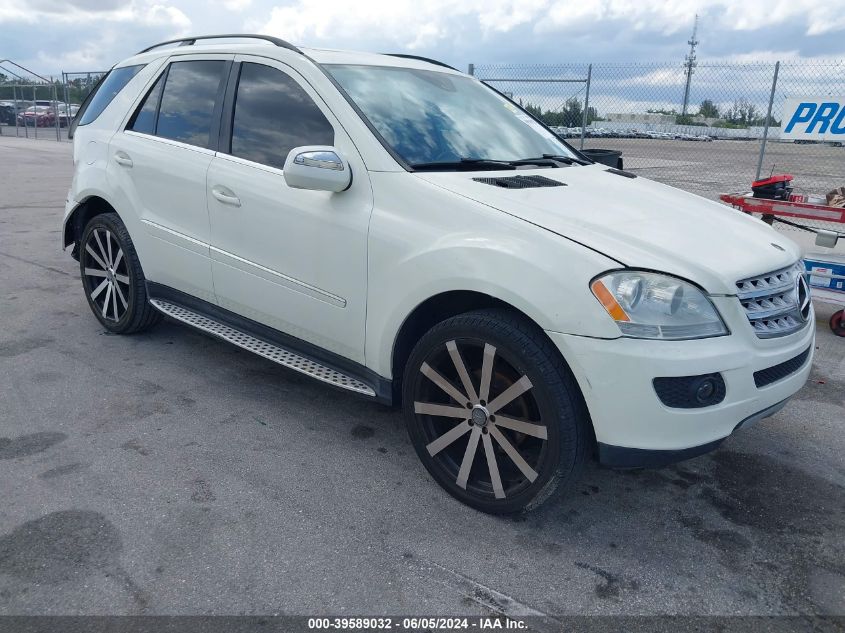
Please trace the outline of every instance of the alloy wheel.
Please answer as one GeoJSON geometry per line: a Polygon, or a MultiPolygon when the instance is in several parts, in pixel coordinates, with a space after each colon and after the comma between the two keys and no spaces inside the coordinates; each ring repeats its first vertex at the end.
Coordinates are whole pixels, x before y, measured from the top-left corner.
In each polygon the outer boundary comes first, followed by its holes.
{"type": "Polygon", "coordinates": [[[421,365],[415,387],[414,410],[424,436],[425,448],[435,468],[467,493],[480,500],[506,500],[528,488],[537,479],[547,455],[548,430],[535,397],[532,382],[525,373],[517,369],[518,363],[506,353],[487,342],[476,339],[455,339],[432,351],[421,365]]]}
{"type": "Polygon", "coordinates": [[[83,250],[83,273],[85,281],[85,289],[92,303],[96,307],[103,319],[116,322],[120,321],[128,309],[131,286],[128,268],[122,247],[112,232],[105,228],[97,227],[90,233],[83,250]]]}

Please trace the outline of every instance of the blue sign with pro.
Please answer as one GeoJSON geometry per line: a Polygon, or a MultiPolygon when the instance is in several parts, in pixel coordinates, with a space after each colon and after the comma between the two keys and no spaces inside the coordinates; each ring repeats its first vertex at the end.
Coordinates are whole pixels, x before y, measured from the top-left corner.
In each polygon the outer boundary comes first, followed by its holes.
{"type": "Polygon", "coordinates": [[[827,141],[845,141],[845,97],[823,97],[798,99],[794,98],[787,99],[784,108],[783,126],[780,136],[783,139],[827,141]]]}

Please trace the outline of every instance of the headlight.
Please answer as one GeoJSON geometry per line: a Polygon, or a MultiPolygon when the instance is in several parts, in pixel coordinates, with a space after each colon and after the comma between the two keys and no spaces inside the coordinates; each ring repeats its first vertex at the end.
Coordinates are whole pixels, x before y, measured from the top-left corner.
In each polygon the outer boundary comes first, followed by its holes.
{"type": "Polygon", "coordinates": [[[636,271],[616,271],[601,276],[591,283],[592,292],[618,326],[624,336],[639,338],[672,340],[714,337],[728,334],[728,330],[712,303],[702,291],[688,282],[662,274],[636,271]]]}

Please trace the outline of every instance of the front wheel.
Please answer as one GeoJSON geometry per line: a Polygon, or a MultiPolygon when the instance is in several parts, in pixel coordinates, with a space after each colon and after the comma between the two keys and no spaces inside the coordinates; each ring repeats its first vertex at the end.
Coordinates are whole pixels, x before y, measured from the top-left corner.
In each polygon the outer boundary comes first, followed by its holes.
{"type": "Polygon", "coordinates": [[[520,316],[501,310],[483,310],[460,315],[441,322],[424,335],[412,352],[404,373],[403,396],[408,431],[416,451],[431,476],[450,494],[474,508],[489,513],[510,513],[539,506],[561,485],[576,480],[589,452],[590,423],[578,386],[562,358],[542,330],[520,316]]]}
{"type": "Polygon", "coordinates": [[[82,235],[79,253],[80,270],[84,289],[91,310],[103,326],[114,333],[127,334],[142,331],[156,324],[162,319],[162,315],[149,304],[144,276],[137,254],[124,224],[116,213],[104,213],[96,216],[89,221],[82,235]]]}

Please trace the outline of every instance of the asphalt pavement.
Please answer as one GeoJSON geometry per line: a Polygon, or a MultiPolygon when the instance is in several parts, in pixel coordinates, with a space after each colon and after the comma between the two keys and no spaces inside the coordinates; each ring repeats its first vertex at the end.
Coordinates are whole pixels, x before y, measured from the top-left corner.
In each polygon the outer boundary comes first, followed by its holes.
{"type": "Polygon", "coordinates": [[[592,466],[576,488],[533,513],[507,518],[488,517],[456,502],[430,479],[411,448],[399,412],[344,394],[170,320],[148,333],[126,337],[109,335],[88,311],[76,264],[60,245],[61,216],[72,172],[69,144],[2,137],[0,145],[0,614],[550,614],[845,614],[845,341],[827,330],[830,307],[818,306],[816,363],[809,383],[779,414],[729,438],[717,452],[661,470],[615,471],[592,466]]]}

